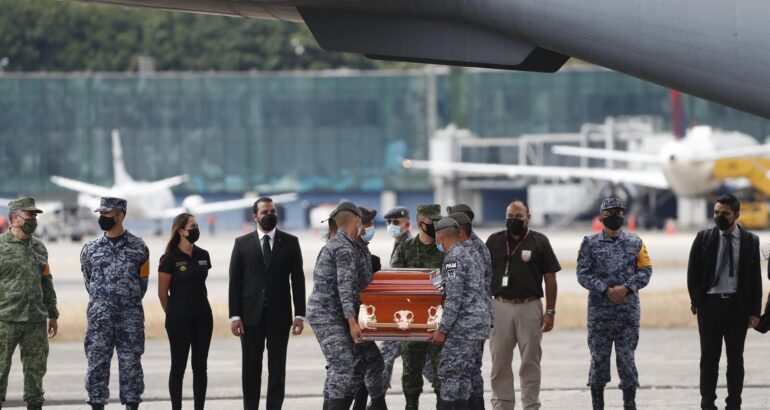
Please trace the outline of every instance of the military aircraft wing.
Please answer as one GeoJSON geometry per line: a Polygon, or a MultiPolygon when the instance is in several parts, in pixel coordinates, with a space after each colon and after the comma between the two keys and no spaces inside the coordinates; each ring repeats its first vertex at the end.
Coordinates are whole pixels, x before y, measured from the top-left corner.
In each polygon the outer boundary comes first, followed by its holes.
{"type": "Polygon", "coordinates": [[[49,181],[59,186],[85,194],[98,197],[111,196],[111,189],[106,187],[100,186],[58,176],[51,176],[49,181]]]}
{"type": "Polygon", "coordinates": [[[518,177],[541,177],[565,180],[576,178],[581,179],[592,179],[618,183],[630,183],[635,185],[657,189],[669,189],[669,184],[663,173],[658,170],[634,170],[599,168],[562,167],[550,166],[529,166],[496,164],[446,162],[411,160],[405,160],[403,166],[409,169],[425,169],[437,174],[454,173],[467,175],[488,176],[503,176],[511,178],[518,177]]]}

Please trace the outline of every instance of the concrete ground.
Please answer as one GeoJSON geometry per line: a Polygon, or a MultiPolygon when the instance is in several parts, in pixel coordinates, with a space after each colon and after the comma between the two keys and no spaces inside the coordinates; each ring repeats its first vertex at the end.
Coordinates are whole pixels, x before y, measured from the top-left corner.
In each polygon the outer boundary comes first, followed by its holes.
{"type": "MultiPolygon", "coordinates": [[[[636,358],[642,387],[638,393],[638,406],[645,409],[698,409],[698,365],[699,353],[697,332],[693,330],[673,330],[643,329],[636,358]]],[[[541,398],[544,409],[590,409],[590,393],[585,387],[589,361],[585,331],[555,331],[544,336],[542,370],[543,374],[541,398]]],[[[314,337],[305,335],[291,338],[287,370],[287,396],[283,408],[290,410],[321,409],[323,384],[325,377],[323,358],[314,337]]],[[[48,407],[64,410],[86,409],[83,382],[86,367],[82,343],[52,343],[45,385],[48,407]]],[[[209,383],[207,408],[228,410],[241,408],[240,368],[239,344],[235,338],[213,340],[209,361],[209,383]]],[[[743,409],[770,409],[770,367],[767,360],[768,337],[751,330],[746,343],[746,373],[743,409]]],[[[170,364],[167,342],[156,340],[148,342],[143,360],[146,386],[143,409],[169,409],[167,377],[170,364]]],[[[17,352],[10,377],[8,400],[4,408],[21,408],[22,374],[17,352]]],[[[387,398],[390,409],[403,408],[404,402],[400,387],[401,364],[398,358],[392,387],[387,398]]],[[[608,386],[607,399],[608,408],[621,408],[621,392],[616,389],[617,377],[613,367],[613,382],[608,386]]],[[[110,383],[114,401],[118,391],[117,363],[113,363],[110,383]]],[[[434,408],[435,397],[427,389],[421,400],[424,409],[434,408]]],[[[723,357],[718,394],[720,402],[725,398],[723,357]]],[[[188,368],[184,396],[191,397],[191,373],[188,368]]],[[[484,365],[485,380],[489,376],[490,360],[487,350],[484,365]]],[[[491,393],[487,383],[486,399],[488,409],[491,393]]],[[[186,400],[184,408],[192,408],[192,400],[186,400]]],[[[114,403],[107,408],[120,407],[114,403]]]]}

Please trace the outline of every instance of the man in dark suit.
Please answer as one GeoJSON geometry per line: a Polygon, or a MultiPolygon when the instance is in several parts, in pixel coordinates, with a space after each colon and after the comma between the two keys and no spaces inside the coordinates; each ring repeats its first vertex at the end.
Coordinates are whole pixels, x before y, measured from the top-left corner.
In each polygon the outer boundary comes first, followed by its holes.
{"type": "Polygon", "coordinates": [[[305,282],[301,251],[297,237],[276,229],[277,221],[277,210],[271,198],[258,198],[253,207],[253,217],[257,224],[257,230],[236,239],[231,257],[229,273],[229,313],[232,333],[241,338],[242,354],[242,383],[245,409],[258,409],[260,396],[263,351],[267,342],[268,362],[267,410],[280,409],[284,399],[286,358],[290,327],[294,336],[302,333],[306,305],[305,296],[305,282]],[[293,296],[294,313],[292,316],[292,297],[293,296]]]}
{"type": "Polygon", "coordinates": [[[715,227],[700,231],[693,242],[688,265],[688,285],[692,313],[697,315],[699,329],[701,353],[700,366],[701,409],[718,409],[715,405],[719,364],[723,339],[727,356],[727,409],[740,409],[744,376],[743,353],[747,329],[758,326],[762,296],[762,284],[758,236],[748,232],[737,224],[740,213],[740,202],[733,195],[723,195],[717,199],[714,209],[715,227]]]}

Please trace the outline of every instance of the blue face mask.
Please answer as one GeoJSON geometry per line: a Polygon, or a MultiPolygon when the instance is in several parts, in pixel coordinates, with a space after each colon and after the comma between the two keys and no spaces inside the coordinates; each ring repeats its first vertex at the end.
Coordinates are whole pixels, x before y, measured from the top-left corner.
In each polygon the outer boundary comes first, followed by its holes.
{"type": "Polygon", "coordinates": [[[391,238],[396,238],[400,236],[401,234],[400,226],[392,225],[388,225],[388,233],[391,238]]]}
{"type": "Polygon", "coordinates": [[[445,251],[442,245],[443,244],[437,243],[436,247],[440,251],[438,252],[445,253],[445,251]]]}
{"type": "Polygon", "coordinates": [[[375,233],[375,228],[376,227],[373,226],[369,227],[365,227],[364,229],[364,233],[361,237],[363,241],[367,242],[371,241],[375,233]]]}

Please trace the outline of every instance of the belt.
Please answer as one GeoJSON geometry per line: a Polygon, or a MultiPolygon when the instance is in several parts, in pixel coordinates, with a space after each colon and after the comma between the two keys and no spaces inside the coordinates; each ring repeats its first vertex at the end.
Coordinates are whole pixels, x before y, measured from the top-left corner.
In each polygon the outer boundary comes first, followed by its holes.
{"type": "Polygon", "coordinates": [[[737,293],[715,293],[711,294],[707,294],[707,297],[710,297],[722,299],[728,299],[737,295],[737,293]]]}
{"type": "Polygon", "coordinates": [[[496,299],[501,302],[515,305],[517,304],[521,304],[533,301],[540,299],[539,297],[517,298],[512,299],[508,299],[498,296],[497,295],[496,299]]]}

